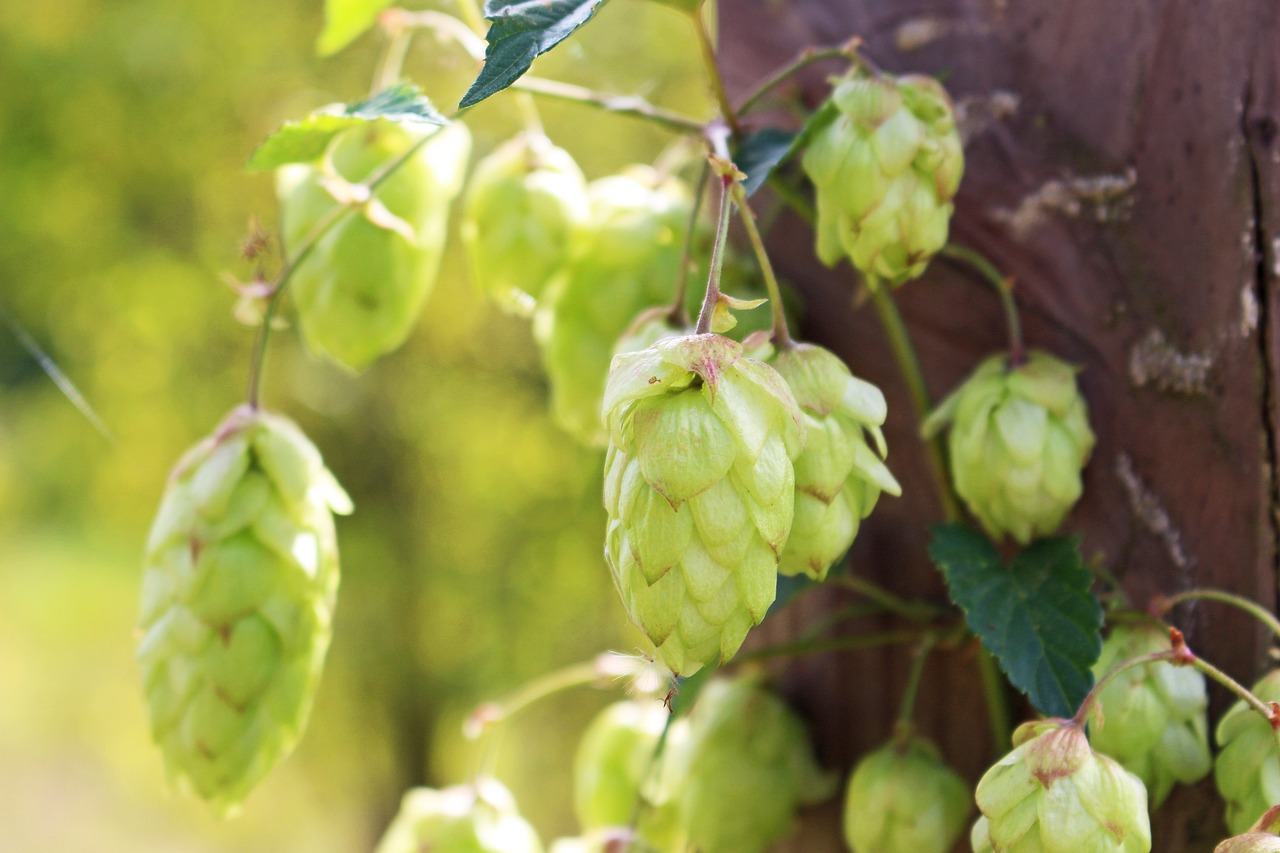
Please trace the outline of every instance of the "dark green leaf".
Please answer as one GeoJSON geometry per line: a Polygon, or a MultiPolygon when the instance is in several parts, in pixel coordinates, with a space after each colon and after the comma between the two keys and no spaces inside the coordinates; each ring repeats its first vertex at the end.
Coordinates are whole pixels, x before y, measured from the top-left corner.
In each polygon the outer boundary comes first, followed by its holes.
{"type": "Polygon", "coordinates": [[[317,52],[324,57],[342,50],[376,22],[380,13],[385,9],[392,5],[392,0],[325,0],[325,26],[317,42],[317,52]]]}
{"type": "Polygon", "coordinates": [[[367,99],[353,104],[346,108],[343,114],[371,121],[383,118],[402,125],[427,125],[442,126],[448,123],[448,119],[435,110],[430,100],[415,86],[400,82],[367,99]]]}
{"type": "Polygon", "coordinates": [[[929,553],[946,578],[952,599],[963,609],[969,626],[998,660],[1014,686],[1026,693],[1037,709],[1050,716],[1068,717],[1074,713],[1092,685],[1091,667],[1101,652],[1102,609],[1091,591],[1092,575],[1083,564],[1076,537],[1050,537],[1033,542],[1005,567],[991,541],[970,528],[954,524],[935,527],[929,553]]]}
{"type": "Polygon", "coordinates": [[[792,151],[796,133],[777,128],[763,128],[744,137],[734,154],[734,164],[747,176],[742,185],[748,196],[754,194],[765,182],[771,173],[792,151]]]}
{"type": "Polygon", "coordinates": [[[458,108],[469,107],[508,87],[527,71],[535,58],[550,50],[588,21],[607,0],[486,0],[485,16],[491,23],[487,38],[485,63],[480,74],[462,98],[458,108]]]}
{"type": "Polygon", "coordinates": [[[809,116],[799,133],[795,135],[790,147],[782,159],[786,159],[793,155],[808,144],[813,135],[824,128],[837,118],[839,114],[838,108],[829,97],[816,111],[809,116]]]}

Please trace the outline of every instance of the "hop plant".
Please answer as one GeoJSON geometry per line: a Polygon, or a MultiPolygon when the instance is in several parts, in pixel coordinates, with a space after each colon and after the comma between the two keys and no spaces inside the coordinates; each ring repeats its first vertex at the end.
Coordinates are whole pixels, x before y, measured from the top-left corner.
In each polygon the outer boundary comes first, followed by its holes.
{"type": "Polygon", "coordinates": [[[1215,847],[1214,853],[1280,853],[1280,804],[1267,810],[1245,833],[1237,835],[1222,842],[1215,847]]]}
{"type": "Polygon", "coordinates": [[[836,84],[830,98],[832,118],[814,134],[801,163],[816,189],[817,216],[817,256],[829,266],[846,256],[874,288],[881,279],[897,285],[922,274],[932,256],[945,245],[955,196],[963,171],[963,154],[950,98],[937,80],[924,76],[893,77],[855,72],[836,84]]]}
{"type": "Polygon", "coordinates": [[[519,815],[514,799],[506,788],[494,780],[486,779],[473,784],[445,789],[415,788],[405,794],[399,811],[375,849],[375,853],[420,853],[425,850],[434,853],[542,853],[542,845],[532,826],[519,815]]]}
{"type": "Polygon", "coordinates": [[[339,203],[335,194],[358,208],[330,228],[294,272],[290,282],[302,336],[310,350],[358,372],[377,358],[399,347],[408,336],[435,281],[443,253],[450,202],[461,190],[471,139],[466,127],[458,122],[440,131],[376,189],[372,199],[348,198],[351,184],[366,180],[421,139],[420,135],[385,122],[351,128],[336,137],[322,163],[286,166],[278,172],[277,191],[281,201],[282,235],[286,248],[298,248],[339,203]]]}
{"type": "Polygon", "coordinates": [[[853,771],[846,794],[843,820],[844,838],[855,853],[947,853],[964,830],[965,820],[971,809],[968,785],[942,762],[936,747],[921,738],[907,737],[892,741],[861,759],[853,771]]]}
{"type": "Polygon", "coordinates": [[[220,813],[232,812],[269,770],[291,751],[307,719],[328,646],[339,571],[332,512],[350,512],[350,500],[325,467],[317,450],[293,423],[282,417],[245,407],[234,410],[211,436],[192,449],[173,471],[146,546],[138,650],[153,737],[161,749],[171,781],[193,791],[220,813]]]}
{"type": "MultiPolygon", "coordinates": [[[[1274,733],[1268,721],[1242,701],[1237,701],[1218,722],[1215,735],[1220,751],[1213,766],[1215,783],[1226,804],[1226,824],[1232,833],[1244,833],[1270,807],[1280,803],[1280,750],[1277,746],[1274,733]]],[[[1264,702],[1280,702],[1280,670],[1272,670],[1252,687],[1252,693],[1264,702]]]]}
{"type": "Polygon", "coordinates": [[[1012,367],[1004,354],[990,357],[924,421],[923,433],[930,437],[950,422],[950,469],[956,491],[989,534],[997,538],[1007,534],[1024,544],[1034,537],[1054,532],[1082,493],[1081,473],[1094,444],[1086,407],[1075,380],[1075,368],[1044,352],[1031,351],[1024,363],[1012,367]]]}
{"type": "Polygon", "coordinates": [[[531,313],[548,281],[562,268],[573,246],[575,234],[588,219],[588,206],[585,179],[572,157],[541,134],[523,133],[503,144],[476,165],[464,199],[460,235],[471,264],[473,278],[478,287],[508,309],[522,313],[531,313]]]}
{"type": "MultiPolygon", "coordinates": [[[[1161,661],[1126,670],[1102,687],[1097,699],[1102,711],[1102,724],[1091,727],[1092,746],[1115,759],[1145,782],[1153,809],[1163,802],[1176,782],[1192,784],[1210,773],[1211,759],[1207,733],[1207,695],[1204,676],[1195,669],[1161,661]]],[[[1112,629],[1092,670],[1097,680],[1124,661],[1172,648],[1167,631],[1147,623],[1123,623],[1112,629]]]]}
{"type": "Polygon", "coordinates": [[[794,497],[793,459],[801,448],[803,431],[795,400],[777,372],[761,362],[743,357],[741,344],[713,333],[660,340],[652,348],[614,358],[603,406],[611,437],[605,463],[604,502],[608,517],[605,552],[617,589],[630,616],[656,646],[656,658],[675,673],[691,675],[707,662],[731,658],[751,627],[761,621],[775,596],[777,563],[791,527],[794,497]]]}
{"type": "Polygon", "coordinates": [[[1081,726],[1061,719],[1024,723],[1013,734],[1014,749],[984,774],[976,789],[976,801],[981,814],[970,833],[974,853],[1075,853],[1085,850],[1101,853],[1146,853],[1152,848],[1145,790],[1142,781],[1104,754],[1093,752],[1081,726]]]}

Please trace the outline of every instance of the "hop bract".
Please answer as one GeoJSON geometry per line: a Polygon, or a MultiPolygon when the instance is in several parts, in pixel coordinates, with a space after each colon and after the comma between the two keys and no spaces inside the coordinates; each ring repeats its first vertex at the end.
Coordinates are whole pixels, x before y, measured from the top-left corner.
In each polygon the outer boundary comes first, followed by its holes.
{"type": "MultiPolygon", "coordinates": [[[[1204,676],[1195,669],[1161,661],[1125,670],[1104,686],[1097,697],[1102,711],[1102,724],[1090,727],[1093,747],[1115,759],[1142,780],[1147,788],[1152,809],[1164,801],[1176,781],[1191,785],[1208,774],[1212,766],[1207,731],[1207,695],[1204,676]]],[[[1172,648],[1167,631],[1147,623],[1126,623],[1115,626],[1103,645],[1101,654],[1093,669],[1096,680],[1124,661],[1172,648]]]]}
{"type": "Polygon", "coordinates": [[[955,196],[963,170],[963,155],[950,97],[935,79],[923,76],[894,77],[855,73],[836,84],[830,98],[835,117],[816,132],[801,162],[815,187],[817,207],[817,257],[830,266],[847,256],[873,287],[882,279],[896,285],[921,275],[931,257],[945,245],[955,196]]]}
{"type": "MultiPolygon", "coordinates": [[[[326,232],[293,274],[289,287],[296,305],[302,336],[310,349],[354,370],[362,370],[378,357],[400,346],[410,333],[435,280],[444,249],[449,205],[462,187],[471,138],[464,124],[456,123],[440,131],[378,188],[371,201],[362,204],[326,232]]],[[[291,255],[334,208],[343,185],[364,181],[421,139],[421,135],[385,122],[348,129],[335,138],[322,164],[289,166],[280,170],[276,184],[282,207],[282,238],[291,255]]]]}
{"type": "Polygon", "coordinates": [[[1247,832],[1225,840],[1215,847],[1214,853],[1280,853],[1280,806],[1275,806],[1267,810],[1247,832]]]}
{"type": "Polygon", "coordinates": [[[573,247],[575,235],[589,217],[585,177],[571,156],[540,134],[522,133],[499,147],[476,165],[464,200],[460,233],[478,287],[509,309],[523,313],[531,312],[550,278],[564,265],[573,247]]]}
{"type": "MultiPolygon", "coordinates": [[[[1214,765],[1215,783],[1226,804],[1226,824],[1232,833],[1243,833],[1272,806],[1280,803],[1280,752],[1269,724],[1261,715],[1242,701],[1237,701],[1219,721],[1215,734],[1220,750],[1214,765]]],[[[1280,670],[1274,670],[1258,681],[1251,690],[1263,702],[1280,701],[1280,670]]]]}
{"type": "Polygon", "coordinates": [[[405,794],[399,811],[376,848],[375,853],[510,853],[542,853],[542,844],[532,827],[517,811],[515,801],[505,787],[493,780],[485,779],[475,784],[444,789],[416,788],[405,794]]]}
{"type": "Polygon", "coordinates": [[[935,747],[923,739],[912,737],[887,744],[861,759],[853,771],[845,798],[843,825],[845,839],[855,853],[947,853],[964,830],[965,820],[971,810],[969,788],[957,774],[943,763],[935,747]]]}
{"type": "Polygon", "coordinates": [[[1075,380],[1077,369],[1048,354],[1032,350],[1023,364],[1011,367],[1005,355],[996,355],[987,360],[927,418],[922,429],[928,437],[950,422],[950,468],[956,491],[989,534],[998,539],[1007,534],[1024,544],[1035,537],[1055,531],[1082,493],[1081,473],[1095,442],[1086,407],[1075,380]]]}
{"type": "Polygon", "coordinates": [[[350,512],[350,501],[325,467],[318,452],[296,426],[284,418],[243,407],[232,412],[213,434],[190,451],[174,470],[149,537],[145,559],[138,649],[153,737],[162,750],[170,778],[182,788],[192,790],[222,814],[233,810],[265,774],[292,749],[307,719],[329,641],[339,568],[332,512],[350,512]]]}
{"type": "Polygon", "coordinates": [[[605,553],[628,614],[656,646],[656,658],[674,672],[688,676],[713,660],[727,660],[737,651],[750,628],[761,621],[775,597],[777,563],[791,527],[794,497],[792,460],[802,447],[802,424],[794,399],[778,373],[763,363],[742,356],[742,345],[714,333],[661,340],[649,349],[614,357],[603,407],[611,437],[605,463],[604,503],[608,516],[605,553]]]}
{"type": "Polygon", "coordinates": [[[1146,853],[1152,848],[1145,790],[1140,780],[1104,754],[1093,752],[1081,727],[1060,719],[1022,724],[1013,734],[1014,750],[986,772],[978,784],[975,796],[981,815],[970,834],[974,852],[1007,853],[1076,853],[1085,849],[1097,853],[1146,853]]]}

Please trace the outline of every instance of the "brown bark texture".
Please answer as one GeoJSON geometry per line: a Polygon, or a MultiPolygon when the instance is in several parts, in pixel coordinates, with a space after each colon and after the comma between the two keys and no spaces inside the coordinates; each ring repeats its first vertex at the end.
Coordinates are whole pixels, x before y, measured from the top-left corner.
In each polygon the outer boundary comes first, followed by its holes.
{"type": "MultiPolygon", "coordinates": [[[[721,49],[730,90],[738,95],[809,45],[832,45],[860,35],[869,56],[888,72],[928,72],[942,77],[962,115],[967,162],[951,239],[979,250],[1015,280],[1028,344],[1077,363],[1099,441],[1085,474],[1085,495],[1065,528],[1081,536],[1085,556],[1120,577],[1134,604],[1194,586],[1217,586],[1275,605],[1277,554],[1277,377],[1280,317],[1280,4],[1272,0],[768,0],[721,0],[721,49]]],[[[890,465],[904,486],[902,499],[884,498],[854,545],[852,567],[901,594],[941,598],[943,584],[926,557],[927,526],[942,520],[910,402],[871,305],[854,306],[855,276],[846,264],[829,271],[813,258],[811,232],[801,220],[784,214],[769,239],[782,276],[805,296],[804,335],[838,351],[857,373],[882,386],[889,400],[890,465]]],[[[780,665],[788,694],[812,725],[823,763],[846,772],[859,755],[887,739],[902,691],[908,650],[817,654],[780,665]]],[[[936,400],[951,389],[983,358],[1006,345],[1001,309],[993,293],[968,270],[935,260],[925,277],[896,292],[936,400]]],[[[916,718],[971,782],[995,757],[971,652],[936,654],[927,669],[916,718]]],[[[1180,607],[1175,616],[1193,650],[1249,683],[1265,668],[1268,636],[1248,618],[1214,603],[1180,607]]],[[[1154,819],[1155,849],[1168,853],[1208,850],[1225,835],[1211,782],[1176,793],[1154,819]]],[[[808,594],[753,642],[760,646],[795,637],[854,600],[837,589],[808,594]]],[[[809,815],[791,850],[839,851],[838,806],[809,815]]],[[[817,65],[781,94],[817,104],[838,64],[817,65]]],[[[893,622],[862,620],[851,631],[883,630],[893,622]]],[[[1214,688],[1213,719],[1229,699],[1214,688]]]]}

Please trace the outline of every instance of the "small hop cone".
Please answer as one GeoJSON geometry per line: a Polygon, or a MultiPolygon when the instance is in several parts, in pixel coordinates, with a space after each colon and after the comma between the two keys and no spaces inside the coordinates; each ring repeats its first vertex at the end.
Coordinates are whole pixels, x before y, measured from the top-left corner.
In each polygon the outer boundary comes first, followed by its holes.
{"type": "Polygon", "coordinates": [[[936,748],[927,741],[913,737],[903,741],[894,741],[865,756],[854,769],[845,798],[843,825],[845,839],[855,853],[947,853],[964,830],[965,821],[971,810],[969,788],[957,774],[943,763],[936,748]]]}
{"type": "Polygon", "coordinates": [[[1005,355],[996,355],[987,360],[925,420],[922,431],[929,437],[950,422],[949,450],[951,474],[956,491],[989,534],[998,539],[1007,534],[1024,545],[1036,537],[1056,531],[1082,492],[1081,474],[1096,440],[1088,422],[1087,408],[1075,381],[1076,368],[1048,354],[1032,350],[1023,364],[1011,368],[1005,355]]]}
{"type": "Polygon", "coordinates": [[[1100,853],[1147,853],[1151,847],[1146,791],[1141,781],[1108,756],[1093,751],[1081,727],[1063,719],[1025,723],[1013,733],[1014,750],[989,769],[979,782],[974,796],[981,814],[970,835],[974,853],[1077,853],[1084,850],[1100,853]]]}
{"type": "Polygon", "coordinates": [[[650,349],[615,356],[602,407],[612,435],[605,462],[604,504],[608,515],[605,552],[617,589],[630,616],[656,646],[656,659],[677,674],[690,675],[711,661],[726,661],[738,650],[750,628],[762,620],[775,597],[778,559],[791,527],[794,498],[793,459],[802,447],[802,423],[794,399],[779,375],[765,364],[742,356],[742,345],[714,333],[661,340],[650,349]]]}
{"type": "MultiPolygon", "coordinates": [[[[470,135],[465,126],[456,122],[436,134],[376,190],[371,200],[328,229],[289,280],[302,335],[309,349],[357,372],[379,357],[397,348],[407,339],[432,288],[443,256],[450,202],[460,193],[470,149],[470,135]]],[[[277,173],[277,192],[281,202],[281,226],[284,245],[292,252],[339,203],[331,192],[335,186],[362,181],[421,139],[421,135],[381,122],[344,130],[331,144],[324,163],[287,165],[277,173]]]]}
{"type": "Polygon", "coordinates": [[[399,811],[375,849],[375,853],[511,853],[542,853],[542,844],[532,826],[519,815],[514,799],[505,787],[490,778],[474,784],[443,789],[415,788],[405,794],[399,811]]]}
{"type": "Polygon", "coordinates": [[[616,827],[608,829],[590,832],[580,837],[561,838],[553,841],[547,853],[650,853],[655,850],[677,849],[664,847],[653,848],[638,840],[624,827],[616,827]]]}
{"type": "Polygon", "coordinates": [[[577,234],[589,217],[586,184],[581,171],[570,155],[541,134],[523,133],[503,144],[477,164],[464,198],[460,234],[469,258],[476,286],[508,310],[530,314],[549,280],[564,266],[577,234]]]}
{"type": "MultiPolygon", "coordinates": [[[[1194,668],[1158,662],[1126,670],[1105,685],[1097,697],[1102,712],[1101,725],[1091,725],[1090,736],[1094,748],[1112,757],[1145,782],[1153,810],[1163,802],[1176,782],[1191,784],[1206,776],[1212,767],[1207,731],[1207,695],[1204,676],[1194,668]]],[[[1148,623],[1125,623],[1113,628],[1092,671],[1098,680],[1118,664],[1151,653],[1170,650],[1171,646],[1167,631],[1148,623]]]]}
{"type": "Polygon", "coordinates": [[[1244,833],[1223,841],[1215,847],[1214,853],[1280,853],[1280,806],[1274,806],[1269,809],[1244,833]]]}
{"type": "Polygon", "coordinates": [[[350,500],[325,467],[317,450],[293,423],[282,417],[243,407],[233,411],[214,433],[188,453],[172,474],[146,547],[138,650],[153,737],[162,750],[170,779],[181,788],[192,790],[221,814],[231,813],[271,768],[290,752],[305,725],[328,646],[339,571],[332,512],[350,512],[350,500]]]}
{"type": "Polygon", "coordinates": [[[816,131],[801,163],[817,190],[817,256],[830,267],[846,255],[873,287],[881,280],[897,285],[921,275],[934,254],[945,245],[956,191],[965,165],[951,100],[938,81],[926,76],[870,76],[856,72],[837,83],[830,98],[833,119],[816,131]]]}
{"type": "MultiPolygon", "coordinates": [[[[1270,725],[1261,715],[1242,701],[1237,701],[1218,722],[1215,737],[1220,750],[1214,765],[1215,783],[1226,804],[1226,824],[1232,833],[1243,833],[1272,806],[1280,803],[1280,752],[1270,725]]],[[[1255,684],[1251,691],[1264,702],[1280,701],[1280,670],[1273,670],[1255,684]]]]}

